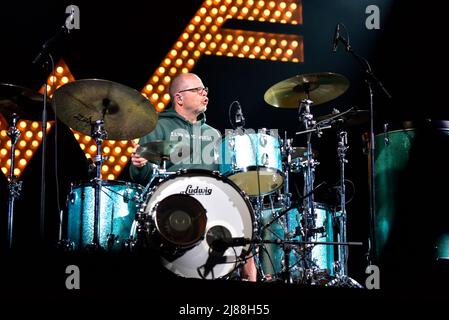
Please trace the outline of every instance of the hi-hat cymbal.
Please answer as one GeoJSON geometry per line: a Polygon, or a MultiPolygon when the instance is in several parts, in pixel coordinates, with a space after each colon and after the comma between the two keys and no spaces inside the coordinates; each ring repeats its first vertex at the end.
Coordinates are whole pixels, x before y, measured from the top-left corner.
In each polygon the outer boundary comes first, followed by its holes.
{"type": "Polygon", "coordinates": [[[54,93],[52,106],[58,118],[64,123],[70,127],[87,135],[91,135],[91,122],[98,120],[104,120],[104,126],[109,140],[127,140],[139,138],[151,132],[155,127],[158,119],[158,115],[148,99],[136,90],[115,82],[98,79],[85,79],[69,83],[61,87],[54,93]]]}
{"type": "Polygon", "coordinates": [[[138,147],[135,154],[152,162],[155,162],[163,160],[170,160],[171,156],[174,156],[179,161],[189,156],[189,152],[181,153],[182,150],[189,150],[188,146],[183,147],[183,143],[173,141],[155,140],[156,141],[151,141],[138,147]]]}
{"type": "Polygon", "coordinates": [[[366,110],[351,109],[340,113],[333,113],[322,116],[317,118],[317,122],[334,122],[338,121],[345,126],[353,127],[354,126],[359,126],[369,122],[369,112],[370,111],[366,110]]]}
{"type": "MultiPolygon", "coordinates": [[[[305,147],[293,147],[292,149],[291,158],[292,160],[298,158],[303,158],[301,159],[307,158],[308,153],[307,152],[307,148],[305,147]]],[[[312,150],[312,155],[315,159],[317,157],[318,153],[316,150],[312,150]]]]}
{"type": "Polygon", "coordinates": [[[336,98],[345,92],[349,86],[349,82],[346,77],[336,73],[324,72],[326,73],[321,73],[298,75],[280,82],[274,85],[265,92],[264,99],[267,103],[275,107],[282,108],[298,108],[302,99],[307,99],[312,100],[314,105],[318,105],[327,102],[336,98]]]}
{"type": "MultiPolygon", "coordinates": [[[[43,95],[30,89],[12,84],[8,84],[0,83],[0,113],[6,117],[4,118],[10,118],[14,113],[17,114],[20,119],[36,121],[42,120],[43,100],[44,102],[43,95]]],[[[54,114],[48,107],[47,118],[49,121],[54,120],[54,114]]],[[[48,106],[51,102],[47,99],[48,106]]]]}

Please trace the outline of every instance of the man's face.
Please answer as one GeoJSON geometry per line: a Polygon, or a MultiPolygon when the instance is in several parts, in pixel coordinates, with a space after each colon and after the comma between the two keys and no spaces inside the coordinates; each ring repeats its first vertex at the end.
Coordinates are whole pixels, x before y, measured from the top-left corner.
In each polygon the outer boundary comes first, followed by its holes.
{"type": "Polygon", "coordinates": [[[207,88],[205,88],[200,78],[192,75],[184,80],[182,88],[177,92],[182,96],[183,106],[185,110],[194,114],[199,114],[206,111],[208,102],[207,92],[207,88]]]}

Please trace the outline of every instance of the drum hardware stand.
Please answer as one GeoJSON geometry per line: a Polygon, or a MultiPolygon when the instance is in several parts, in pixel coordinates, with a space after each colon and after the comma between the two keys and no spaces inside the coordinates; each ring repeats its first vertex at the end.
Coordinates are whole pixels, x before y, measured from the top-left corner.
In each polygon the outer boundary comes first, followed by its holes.
{"type": "MultiPolygon", "coordinates": [[[[347,243],[347,232],[346,228],[347,224],[346,201],[345,174],[345,165],[349,161],[345,158],[348,147],[347,132],[343,130],[339,130],[338,137],[338,143],[337,154],[339,158],[340,170],[340,184],[339,188],[340,200],[340,214],[336,217],[338,220],[339,230],[338,243],[347,243]]],[[[330,286],[351,286],[361,288],[363,287],[348,276],[348,267],[347,263],[348,257],[348,248],[345,246],[339,246],[338,251],[338,261],[334,264],[336,271],[336,278],[329,283],[330,286]]]]}
{"type": "Polygon", "coordinates": [[[14,207],[14,202],[16,198],[20,197],[20,193],[22,188],[22,181],[18,181],[17,177],[14,174],[15,148],[16,143],[21,134],[20,130],[16,128],[19,118],[17,114],[13,113],[9,122],[9,128],[7,134],[11,140],[10,172],[8,179],[8,224],[7,233],[8,249],[12,249],[13,235],[13,229],[14,207]]]}
{"type": "MultiPolygon", "coordinates": [[[[101,197],[101,187],[102,183],[101,178],[101,170],[102,164],[105,159],[102,155],[101,145],[104,139],[107,139],[107,133],[104,127],[104,120],[97,120],[91,123],[91,134],[95,141],[97,148],[97,153],[94,159],[96,170],[96,176],[93,180],[95,187],[95,193],[94,216],[94,222],[93,231],[94,231],[92,244],[88,246],[88,250],[89,249],[97,250],[101,248],[99,241],[99,223],[100,219],[101,197]]],[[[106,106],[105,105],[104,114],[106,110],[106,106]]]]}
{"type": "MultiPolygon", "coordinates": [[[[299,118],[303,125],[307,133],[307,164],[304,173],[304,186],[303,207],[304,216],[302,220],[304,222],[303,226],[304,230],[304,237],[305,241],[309,241],[313,235],[309,234],[311,228],[315,228],[315,212],[313,194],[314,173],[315,165],[312,153],[311,138],[313,132],[308,131],[316,125],[312,114],[310,111],[310,107],[313,103],[313,101],[309,99],[304,99],[300,101],[299,110],[299,118]]],[[[304,254],[303,261],[305,261],[305,270],[309,269],[309,261],[311,261],[311,254],[310,250],[304,250],[304,254]]]]}

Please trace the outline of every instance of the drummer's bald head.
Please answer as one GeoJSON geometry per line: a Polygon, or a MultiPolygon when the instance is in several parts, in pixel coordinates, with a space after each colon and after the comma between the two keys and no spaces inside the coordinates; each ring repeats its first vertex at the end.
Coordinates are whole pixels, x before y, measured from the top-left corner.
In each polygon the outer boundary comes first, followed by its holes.
{"type": "Polygon", "coordinates": [[[190,88],[191,84],[190,83],[192,79],[197,79],[201,81],[201,80],[196,74],[192,73],[182,73],[178,75],[171,81],[171,82],[169,90],[169,94],[171,98],[173,106],[174,104],[175,106],[175,96],[179,91],[190,88]]]}

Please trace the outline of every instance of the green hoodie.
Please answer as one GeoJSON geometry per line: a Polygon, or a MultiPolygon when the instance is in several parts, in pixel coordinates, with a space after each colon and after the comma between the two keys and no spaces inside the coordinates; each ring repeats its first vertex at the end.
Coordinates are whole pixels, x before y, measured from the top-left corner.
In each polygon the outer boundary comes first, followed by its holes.
{"type": "MultiPolygon", "coordinates": [[[[221,136],[218,131],[205,123],[206,119],[204,113],[199,115],[196,123],[192,124],[174,110],[174,108],[170,108],[159,114],[159,118],[156,128],[150,133],[140,139],[139,144],[142,145],[151,141],[163,140],[176,142],[180,141],[182,145],[182,154],[187,156],[179,160],[172,157],[166,164],[167,171],[175,171],[181,169],[204,169],[213,171],[218,169],[218,146],[221,136]]],[[[144,184],[148,183],[152,173],[151,164],[148,164],[143,167],[139,168],[131,164],[130,169],[130,178],[137,183],[144,184]]]]}

